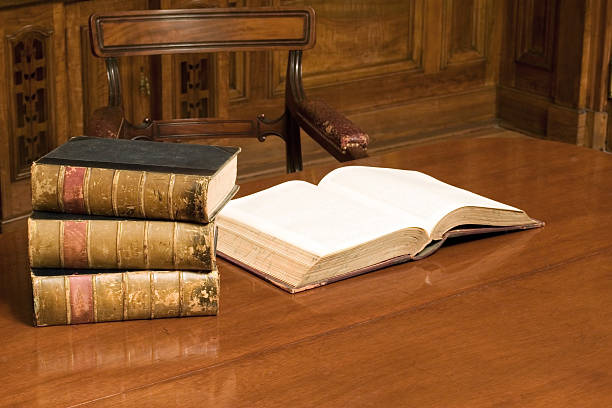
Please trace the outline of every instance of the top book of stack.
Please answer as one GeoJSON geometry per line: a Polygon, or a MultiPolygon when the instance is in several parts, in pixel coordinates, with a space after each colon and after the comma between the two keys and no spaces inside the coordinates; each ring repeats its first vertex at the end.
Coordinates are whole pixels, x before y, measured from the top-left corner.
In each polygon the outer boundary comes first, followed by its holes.
{"type": "Polygon", "coordinates": [[[202,223],[210,223],[216,214],[236,193],[237,155],[241,150],[236,147],[227,147],[166,143],[85,137],[75,137],[32,164],[32,201],[34,210],[80,214],[184,221],[202,223]]]}

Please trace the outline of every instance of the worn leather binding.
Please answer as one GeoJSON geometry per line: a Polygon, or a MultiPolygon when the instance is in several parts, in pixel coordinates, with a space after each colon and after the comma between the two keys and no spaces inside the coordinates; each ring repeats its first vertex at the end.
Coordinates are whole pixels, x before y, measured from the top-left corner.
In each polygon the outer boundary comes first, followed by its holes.
{"type": "Polygon", "coordinates": [[[237,186],[221,205],[212,213],[206,212],[206,200],[210,178],[209,176],[127,170],[34,163],[31,170],[32,178],[32,195],[33,209],[39,211],[62,212],[80,214],[93,214],[109,216],[177,220],[205,223],[210,221],[227,200],[238,190],[237,186]]]}
{"type": "Polygon", "coordinates": [[[101,217],[34,212],[28,223],[30,265],[34,268],[133,269],[212,270],[215,264],[214,237],[214,223],[200,224],[166,221],[158,221],[131,219],[117,219],[101,217]]]}
{"type": "Polygon", "coordinates": [[[184,271],[138,271],[124,272],[118,271],[93,274],[52,275],[33,269],[31,275],[34,297],[34,325],[39,326],[73,324],[125,320],[191,316],[216,315],[219,307],[219,275],[216,269],[207,273],[184,271]]]}
{"type": "Polygon", "coordinates": [[[67,213],[186,221],[203,223],[210,222],[216,213],[237,191],[236,185],[226,198],[208,213],[207,206],[209,186],[214,178],[223,172],[239,153],[239,148],[212,146],[190,146],[150,142],[77,137],[54,150],[31,165],[33,210],[67,213]]]}

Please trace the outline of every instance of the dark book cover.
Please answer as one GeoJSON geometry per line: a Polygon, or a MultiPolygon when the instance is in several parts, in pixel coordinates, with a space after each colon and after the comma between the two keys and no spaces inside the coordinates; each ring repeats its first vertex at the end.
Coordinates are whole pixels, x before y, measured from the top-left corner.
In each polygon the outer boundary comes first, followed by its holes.
{"type": "Polygon", "coordinates": [[[86,137],[76,137],[33,163],[31,171],[32,179],[32,205],[34,210],[132,218],[176,220],[203,223],[210,222],[221,208],[236,193],[237,155],[241,149],[237,147],[194,145],[86,137]]]}
{"type": "Polygon", "coordinates": [[[38,164],[49,164],[116,169],[121,170],[139,170],[165,173],[188,174],[204,176],[210,176],[214,174],[227,162],[240,151],[240,147],[233,147],[140,141],[120,139],[111,139],[82,136],[72,138],[37,161],[38,164]]]}

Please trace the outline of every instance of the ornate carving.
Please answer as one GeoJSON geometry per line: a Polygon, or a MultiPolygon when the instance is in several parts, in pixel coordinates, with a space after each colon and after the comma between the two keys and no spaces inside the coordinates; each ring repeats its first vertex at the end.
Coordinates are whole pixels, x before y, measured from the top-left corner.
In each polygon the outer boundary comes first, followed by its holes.
{"type": "Polygon", "coordinates": [[[181,119],[192,118],[201,118],[214,116],[214,92],[211,87],[214,82],[214,56],[211,54],[198,54],[196,55],[182,55],[174,56],[175,64],[175,81],[176,117],[181,119]]]}
{"type": "Polygon", "coordinates": [[[11,147],[11,179],[15,181],[29,177],[30,166],[32,162],[48,152],[54,129],[49,107],[50,98],[52,94],[51,55],[51,39],[53,32],[42,28],[28,26],[13,35],[7,36],[7,46],[9,57],[8,70],[9,68],[10,132],[9,136],[11,147]]]}

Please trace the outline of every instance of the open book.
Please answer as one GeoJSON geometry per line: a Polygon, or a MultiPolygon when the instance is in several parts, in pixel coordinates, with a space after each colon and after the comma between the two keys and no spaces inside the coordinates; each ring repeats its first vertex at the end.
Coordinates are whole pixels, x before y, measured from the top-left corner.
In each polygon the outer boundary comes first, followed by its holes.
{"type": "Polygon", "coordinates": [[[503,230],[535,228],[544,224],[533,219],[521,210],[444,183],[419,172],[375,167],[349,166],[337,169],[326,175],[317,186],[303,181],[289,181],[260,192],[231,201],[217,216],[218,233],[217,254],[293,293],[411,259],[419,259],[435,251],[447,237],[503,230]]]}

